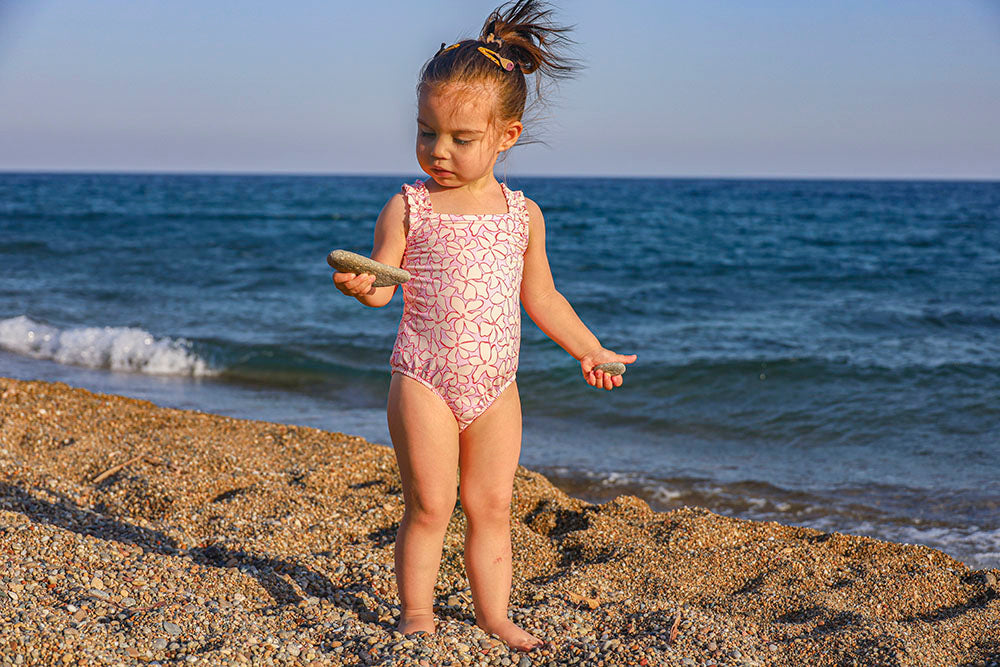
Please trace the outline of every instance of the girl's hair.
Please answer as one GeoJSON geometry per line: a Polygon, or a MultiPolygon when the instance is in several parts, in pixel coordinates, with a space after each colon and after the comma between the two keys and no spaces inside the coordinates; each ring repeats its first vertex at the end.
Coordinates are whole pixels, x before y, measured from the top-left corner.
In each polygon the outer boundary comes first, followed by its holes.
{"type": "Polygon", "coordinates": [[[502,5],[493,11],[487,19],[478,39],[463,40],[447,48],[443,42],[437,54],[423,66],[418,86],[419,93],[447,84],[469,85],[486,84],[498,91],[492,117],[501,121],[521,120],[528,105],[528,87],[525,74],[535,74],[532,104],[542,101],[543,83],[573,76],[580,65],[560,51],[573,43],[566,35],[570,27],[556,25],[552,20],[552,10],[541,0],[516,0],[502,5]]]}

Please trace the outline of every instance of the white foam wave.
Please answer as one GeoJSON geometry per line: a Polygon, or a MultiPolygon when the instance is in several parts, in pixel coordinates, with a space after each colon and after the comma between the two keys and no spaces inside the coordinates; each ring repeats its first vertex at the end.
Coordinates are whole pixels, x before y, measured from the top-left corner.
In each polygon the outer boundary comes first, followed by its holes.
{"type": "Polygon", "coordinates": [[[0,321],[0,349],[40,359],[50,360],[63,364],[156,375],[175,375],[208,376],[218,374],[208,363],[192,351],[189,342],[183,339],[157,338],[140,328],[124,327],[92,327],[61,329],[35,321],[24,315],[0,321]]]}

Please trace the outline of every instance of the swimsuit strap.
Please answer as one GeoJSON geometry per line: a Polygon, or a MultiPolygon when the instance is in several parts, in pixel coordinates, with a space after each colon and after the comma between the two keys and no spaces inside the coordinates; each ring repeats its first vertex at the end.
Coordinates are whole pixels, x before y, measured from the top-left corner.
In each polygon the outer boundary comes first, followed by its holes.
{"type": "Polygon", "coordinates": [[[510,213],[521,223],[521,232],[527,237],[529,226],[529,215],[523,191],[519,190],[516,191],[510,190],[506,183],[500,182],[507,201],[510,213]]]}
{"type": "Polygon", "coordinates": [[[524,196],[522,191],[513,191],[505,183],[501,182],[502,190],[505,196],[510,213],[519,217],[527,217],[527,209],[524,196]]]}
{"type": "Polygon", "coordinates": [[[408,229],[411,234],[415,228],[420,227],[423,221],[428,218],[432,211],[427,189],[422,180],[417,180],[413,185],[403,184],[402,191],[406,201],[408,210],[408,229]]]}

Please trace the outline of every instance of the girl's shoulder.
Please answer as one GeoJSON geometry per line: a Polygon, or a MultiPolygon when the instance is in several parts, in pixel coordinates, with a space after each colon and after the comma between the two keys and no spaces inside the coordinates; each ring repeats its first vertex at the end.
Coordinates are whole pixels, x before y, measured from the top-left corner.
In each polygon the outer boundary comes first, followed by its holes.
{"type": "Polygon", "coordinates": [[[520,195],[527,213],[531,219],[539,220],[542,219],[542,212],[538,204],[533,200],[522,194],[524,192],[518,191],[520,195]]]}

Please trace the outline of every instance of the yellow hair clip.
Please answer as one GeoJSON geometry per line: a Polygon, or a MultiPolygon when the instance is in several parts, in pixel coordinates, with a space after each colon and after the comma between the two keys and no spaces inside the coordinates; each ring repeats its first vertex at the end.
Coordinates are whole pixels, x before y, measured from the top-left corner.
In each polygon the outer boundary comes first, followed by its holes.
{"type": "Polygon", "coordinates": [[[514,68],[514,62],[503,57],[497,52],[485,47],[478,47],[478,51],[506,71],[512,71],[514,68]]]}
{"type": "Polygon", "coordinates": [[[443,43],[442,42],[442,47],[438,53],[439,56],[442,53],[446,52],[459,47],[461,43],[456,43],[449,46],[445,48],[443,43]]]}

